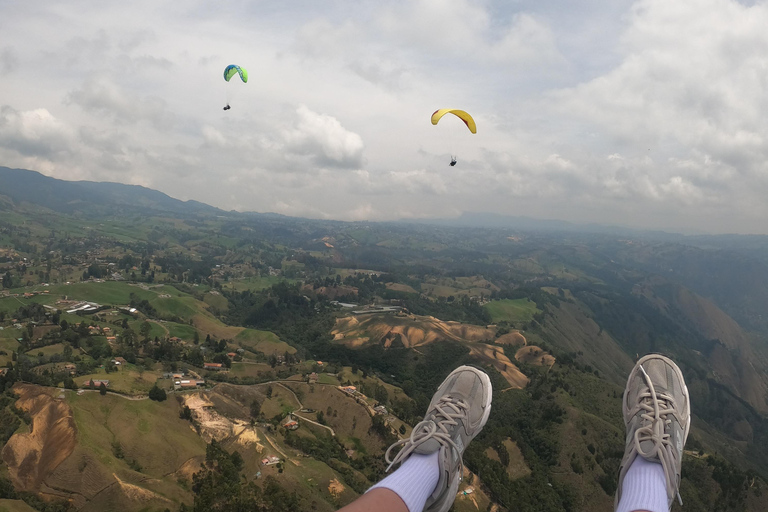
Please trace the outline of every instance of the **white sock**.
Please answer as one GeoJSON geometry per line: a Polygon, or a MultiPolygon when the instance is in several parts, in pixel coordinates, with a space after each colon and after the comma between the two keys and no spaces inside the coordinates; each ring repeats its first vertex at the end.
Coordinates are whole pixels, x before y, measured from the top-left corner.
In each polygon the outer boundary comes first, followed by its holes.
{"type": "Polygon", "coordinates": [[[642,456],[637,456],[627,471],[623,483],[621,497],[616,512],[633,512],[638,510],[653,512],[669,512],[666,483],[663,467],[660,463],[647,461],[642,456]]]}
{"type": "Polygon", "coordinates": [[[411,454],[399,468],[380,482],[371,487],[369,491],[376,488],[386,488],[394,492],[401,498],[408,508],[409,512],[423,512],[426,501],[434,491],[439,479],[439,450],[429,455],[411,454]]]}

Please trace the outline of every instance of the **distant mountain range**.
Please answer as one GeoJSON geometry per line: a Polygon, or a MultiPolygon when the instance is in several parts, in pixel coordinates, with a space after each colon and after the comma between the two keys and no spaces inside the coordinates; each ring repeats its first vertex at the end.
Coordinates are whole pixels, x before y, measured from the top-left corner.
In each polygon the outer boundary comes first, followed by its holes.
{"type": "Polygon", "coordinates": [[[44,207],[58,212],[69,213],[97,214],[103,210],[128,210],[147,209],[178,214],[224,214],[222,210],[194,200],[182,201],[171,197],[161,192],[141,186],[107,182],[77,181],[68,181],[52,178],[35,171],[0,167],[0,195],[6,196],[15,203],[25,202],[44,207]]]}

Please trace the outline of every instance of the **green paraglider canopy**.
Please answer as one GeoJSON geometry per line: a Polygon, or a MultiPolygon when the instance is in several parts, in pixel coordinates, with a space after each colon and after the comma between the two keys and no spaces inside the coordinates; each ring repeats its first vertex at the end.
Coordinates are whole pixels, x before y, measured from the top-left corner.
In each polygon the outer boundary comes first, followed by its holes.
{"type": "Polygon", "coordinates": [[[244,83],[248,81],[248,74],[246,69],[236,65],[230,65],[225,68],[223,76],[228,83],[232,77],[239,74],[240,78],[244,83]]]}

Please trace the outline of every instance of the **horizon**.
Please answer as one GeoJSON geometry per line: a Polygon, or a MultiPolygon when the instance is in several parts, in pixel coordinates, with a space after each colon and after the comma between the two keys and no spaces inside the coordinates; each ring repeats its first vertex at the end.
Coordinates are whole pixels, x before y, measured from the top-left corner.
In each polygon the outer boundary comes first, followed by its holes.
{"type": "Polygon", "coordinates": [[[705,8],[695,1],[637,0],[598,0],[584,4],[461,0],[400,2],[316,3],[298,0],[276,6],[226,3],[214,8],[202,3],[179,7],[169,1],[97,5],[50,0],[40,5],[8,4],[0,24],[7,41],[0,48],[0,161],[11,167],[35,169],[50,177],[143,185],[176,197],[240,211],[263,211],[305,218],[383,221],[458,217],[465,211],[555,219],[584,224],[610,222],[633,229],[690,232],[768,234],[768,94],[760,78],[768,65],[767,2],[708,0],[705,8]],[[439,108],[462,108],[475,118],[478,133],[472,135],[458,118],[448,114],[434,127],[429,116],[439,108]],[[224,81],[222,71],[231,63],[248,69],[249,81],[224,81]],[[29,78],[42,68],[45,79],[29,78]]]}

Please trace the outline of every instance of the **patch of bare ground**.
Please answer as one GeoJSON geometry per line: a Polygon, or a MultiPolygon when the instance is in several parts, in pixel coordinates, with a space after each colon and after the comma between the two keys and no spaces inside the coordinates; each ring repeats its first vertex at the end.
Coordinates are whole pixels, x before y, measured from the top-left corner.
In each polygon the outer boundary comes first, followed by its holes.
{"type": "Polygon", "coordinates": [[[220,441],[229,437],[233,431],[233,423],[228,419],[220,415],[215,408],[214,403],[209,400],[204,391],[187,395],[184,398],[184,404],[191,409],[193,419],[198,425],[200,436],[209,444],[213,439],[220,441]]]}
{"type": "Polygon", "coordinates": [[[344,492],[345,488],[336,477],[329,482],[328,489],[329,494],[333,497],[337,498],[344,492]]]}
{"type": "Polygon", "coordinates": [[[193,477],[194,473],[198,472],[202,468],[205,457],[200,456],[198,457],[194,457],[188,460],[183,464],[179,467],[177,471],[172,474],[177,478],[175,479],[181,479],[191,481],[193,477]]]}
{"type": "Polygon", "coordinates": [[[465,341],[474,342],[478,341],[491,340],[495,338],[496,328],[479,326],[457,322],[446,322],[430,316],[407,315],[403,314],[395,315],[380,315],[372,314],[345,317],[337,319],[336,324],[331,332],[335,340],[340,341],[349,346],[359,346],[371,340],[378,342],[383,342],[385,346],[389,346],[395,338],[399,337],[405,347],[415,347],[442,340],[465,341]]]}
{"type": "Polygon", "coordinates": [[[546,352],[542,349],[536,346],[531,345],[520,348],[516,353],[515,358],[516,360],[522,363],[530,364],[539,366],[550,367],[555,364],[555,357],[546,352]]]}
{"type": "Polygon", "coordinates": [[[512,388],[523,389],[530,380],[509,359],[504,353],[503,348],[495,345],[477,344],[466,344],[470,351],[470,355],[477,357],[487,364],[492,365],[505,378],[512,388]]]}
{"type": "Polygon", "coordinates": [[[531,473],[531,470],[526,463],[523,455],[516,443],[509,438],[507,438],[502,443],[509,455],[509,463],[507,466],[507,473],[512,480],[525,477],[531,473]]]}
{"type": "Polygon", "coordinates": [[[129,501],[136,502],[146,502],[158,499],[169,502],[170,504],[170,501],[154,492],[139,486],[121,480],[114,472],[113,475],[122,493],[129,501]]]}
{"type": "Polygon", "coordinates": [[[50,394],[50,390],[38,386],[25,384],[16,384],[13,389],[20,396],[15,406],[28,412],[32,420],[30,432],[22,434],[14,434],[2,450],[3,461],[7,464],[9,473],[17,489],[34,492],[39,490],[42,482],[73,452],[77,441],[77,433],[72,411],[66,402],[54,399],[50,394]]]}
{"type": "Polygon", "coordinates": [[[527,341],[525,337],[519,332],[510,332],[500,336],[496,339],[495,343],[504,345],[523,346],[527,345],[527,341]]]}

